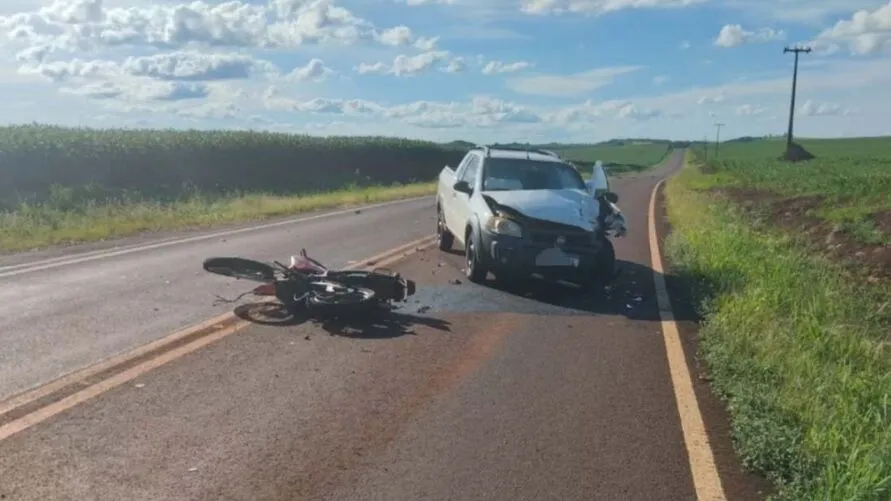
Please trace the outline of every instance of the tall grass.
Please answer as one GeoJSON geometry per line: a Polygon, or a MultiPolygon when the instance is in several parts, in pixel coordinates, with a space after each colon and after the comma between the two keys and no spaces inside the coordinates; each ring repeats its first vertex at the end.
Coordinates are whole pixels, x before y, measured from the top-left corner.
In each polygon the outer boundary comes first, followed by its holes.
{"type": "Polygon", "coordinates": [[[701,188],[737,183],[752,184],[785,192],[871,193],[873,188],[847,182],[835,185],[826,178],[839,179],[836,170],[847,169],[860,184],[884,183],[881,167],[845,165],[837,156],[833,170],[830,149],[821,163],[780,166],[761,156],[759,161],[728,160],[717,174],[702,174],[690,153],[687,167],[666,185],[667,208],[673,231],[665,246],[672,267],[697,283],[705,318],[700,330],[700,352],[707,363],[715,391],[725,399],[731,414],[734,442],[745,465],[768,476],[778,488],[772,499],[787,501],[891,500],[891,314],[885,291],[846,281],[838,266],[803,251],[776,229],[752,227],[745,214],[731,203],[714,198],[701,188]]]}

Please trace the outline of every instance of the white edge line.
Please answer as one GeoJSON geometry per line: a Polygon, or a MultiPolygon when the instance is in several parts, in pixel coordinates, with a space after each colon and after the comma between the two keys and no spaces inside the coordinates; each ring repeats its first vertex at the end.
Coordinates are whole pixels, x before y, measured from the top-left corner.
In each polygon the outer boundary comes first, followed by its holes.
{"type": "Polygon", "coordinates": [[[64,256],[38,261],[0,267],[0,278],[14,276],[69,265],[145,251],[194,242],[283,226],[353,213],[357,210],[366,210],[386,207],[418,201],[428,198],[434,198],[433,194],[416,197],[369,205],[359,205],[336,211],[319,214],[312,216],[291,219],[241,228],[210,233],[190,237],[145,244],[136,244],[122,248],[93,251],[72,256],[64,256]]]}
{"type": "Polygon", "coordinates": [[[661,257],[655,220],[656,195],[666,179],[662,179],[657,183],[652,192],[649,207],[649,240],[654,282],[668,364],[677,407],[687,452],[689,465],[696,495],[698,501],[726,501],[726,495],[715,463],[714,456],[698,403],[686,359],[684,349],[673,313],[665,281],[663,263],[661,257]]]}

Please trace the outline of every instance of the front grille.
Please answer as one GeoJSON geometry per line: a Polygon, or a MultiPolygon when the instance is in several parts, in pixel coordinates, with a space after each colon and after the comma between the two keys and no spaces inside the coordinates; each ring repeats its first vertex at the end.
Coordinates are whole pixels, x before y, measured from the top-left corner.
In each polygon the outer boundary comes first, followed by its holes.
{"type": "Polygon", "coordinates": [[[553,231],[542,231],[532,231],[528,233],[528,237],[532,242],[552,245],[556,245],[556,242],[559,236],[563,236],[565,240],[564,246],[569,247],[588,247],[592,245],[592,236],[587,233],[581,233],[573,232],[573,233],[553,231]]]}

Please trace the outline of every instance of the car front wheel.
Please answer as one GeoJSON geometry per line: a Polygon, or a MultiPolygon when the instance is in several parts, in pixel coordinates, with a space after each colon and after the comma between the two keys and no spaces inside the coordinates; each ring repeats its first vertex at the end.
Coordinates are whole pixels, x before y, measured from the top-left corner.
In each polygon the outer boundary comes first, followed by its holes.
{"type": "Polygon", "coordinates": [[[465,240],[465,274],[470,281],[478,283],[482,282],[487,277],[487,271],[482,262],[477,238],[472,230],[469,230],[465,240]]]}

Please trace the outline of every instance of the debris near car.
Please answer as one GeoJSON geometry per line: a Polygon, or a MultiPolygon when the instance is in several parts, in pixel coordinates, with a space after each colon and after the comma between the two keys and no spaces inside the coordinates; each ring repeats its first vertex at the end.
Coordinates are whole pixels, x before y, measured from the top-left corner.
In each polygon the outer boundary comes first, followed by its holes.
{"type": "Polygon", "coordinates": [[[290,313],[304,313],[318,317],[347,316],[371,309],[376,306],[404,301],[415,293],[416,285],[414,281],[405,279],[399,274],[383,268],[376,268],[372,270],[332,270],[307,255],[303,248],[298,256],[291,256],[289,267],[277,261],[270,263],[239,257],[211,257],[204,260],[203,269],[208,272],[225,276],[254,281],[263,284],[231,301],[235,301],[247,294],[276,297],[290,313]]]}
{"type": "Polygon", "coordinates": [[[455,170],[446,165],[440,173],[437,194],[437,233],[440,249],[448,250],[457,242],[464,247],[466,276],[473,282],[482,282],[490,271],[500,280],[511,280],[529,275],[571,282],[586,288],[610,283],[615,277],[615,251],[608,237],[622,237],[627,231],[625,219],[617,205],[618,196],[609,190],[608,180],[601,161],[595,164],[592,179],[586,183],[574,166],[551,151],[510,147],[481,146],[470,150],[455,170]]]}

